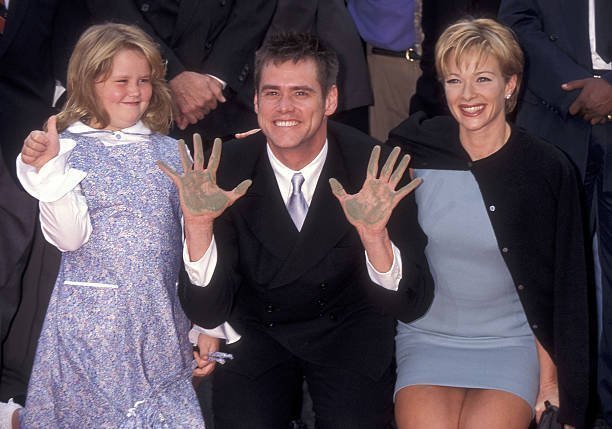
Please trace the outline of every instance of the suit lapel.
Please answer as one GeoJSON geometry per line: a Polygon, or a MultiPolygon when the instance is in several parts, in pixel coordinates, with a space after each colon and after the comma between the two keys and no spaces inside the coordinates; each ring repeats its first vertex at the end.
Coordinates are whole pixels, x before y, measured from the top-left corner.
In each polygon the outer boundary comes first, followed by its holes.
{"type": "Polygon", "coordinates": [[[297,233],[285,208],[286,218],[293,228],[294,234],[298,235],[295,245],[291,247],[285,262],[272,282],[268,287],[275,288],[288,284],[301,276],[308,270],[325,258],[329,251],[352,227],[347,221],[339,203],[331,191],[328,181],[330,177],[335,177],[345,186],[349,184],[349,177],[338,147],[330,138],[329,148],[326,161],[316,187],[310,207],[301,232],[297,233]]]}
{"type": "Polygon", "coordinates": [[[255,169],[252,186],[247,194],[236,203],[236,208],[258,240],[271,253],[277,258],[283,260],[291,251],[297,238],[298,233],[287,211],[279,191],[277,182],[268,159],[264,145],[255,169]]]}

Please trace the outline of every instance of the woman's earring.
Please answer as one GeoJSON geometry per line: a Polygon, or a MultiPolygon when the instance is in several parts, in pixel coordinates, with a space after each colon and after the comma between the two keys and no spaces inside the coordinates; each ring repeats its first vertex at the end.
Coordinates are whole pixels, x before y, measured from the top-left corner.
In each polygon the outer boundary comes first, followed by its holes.
{"type": "Polygon", "coordinates": [[[506,100],[509,100],[511,98],[512,94],[506,94],[505,97],[506,100]]]}

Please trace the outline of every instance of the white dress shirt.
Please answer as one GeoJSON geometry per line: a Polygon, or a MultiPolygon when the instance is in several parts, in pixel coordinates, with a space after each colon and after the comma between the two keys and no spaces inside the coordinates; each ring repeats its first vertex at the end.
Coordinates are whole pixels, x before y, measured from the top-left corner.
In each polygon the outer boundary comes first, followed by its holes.
{"type": "Polygon", "coordinates": [[[598,70],[612,70],[612,62],[606,63],[599,55],[596,50],[595,10],[595,5],[594,0],[589,0],[589,37],[591,52],[591,56],[593,69],[598,70]]]}

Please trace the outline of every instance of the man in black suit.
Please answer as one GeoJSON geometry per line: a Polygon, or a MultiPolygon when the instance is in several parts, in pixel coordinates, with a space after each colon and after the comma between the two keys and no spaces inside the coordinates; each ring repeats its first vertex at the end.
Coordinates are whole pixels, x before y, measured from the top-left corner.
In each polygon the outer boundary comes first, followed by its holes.
{"type": "Polygon", "coordinates": [[[179,128],[172,131],[172,135],[191,139],[192,133],[197,132],[208,138],[225,136],[256,127],[256,118],[251,105],[253,92],[251,74],[254,53],[262,41],[276,6],[276,0],[86,0],[87,5],[91,14],[97,22],[114,21],[138,25],[158,43],[167,62],[167,76],[176,106],[175,121],[179,128]]]}
{"type": "Polygon", "coordinates": [[[597,6],[599,0],[590,3],[594,8],[589,11],[589,3],[564,0],[502,0],[498,17],[516,32],[526,56],[525,89],[515,122],[532,133],[556,145],[568,154],[582,174],[586,192],[587,202],[598,238],[601,273],[602,314],[598,372],[599,384],[598,389],[607,424],[612,427],[612,61],[612,8],[609,0],[603,0],[601,5],[608,4],[608,17],[597,6]]]}
{"type": "Polygon", "coordinates": [[[426,239],[417,222],[415,201],[409,194],[419,181],[397,188],[409,162],[407,156],[394,168],[400,149],[394,150],[378,174],[379,148],[373,150],[375,141],[356,130],[327,120],[337,107],[337,56],[313,36],[306,34],[281,34],[269,38],[257,53],[255,71],[256,93],[254,103],[262,133],[224,144],[222,160],[220,143],[216,143],[206,169],[196,140],[193,167],[184,153],[184,176],[163,167],[180,190],[184,215],[188,273],[178,292],[186,312],[195,323],[213,328],[226,319],[243,338],[224,348],[236,357],[215,372],[213,403],[216,428],[285,429],[300,413],[302,381],[307,380],[318,428],[385,428],[391,422],[394,376],[393,360],[395,315],[408,322],[426,313],[433,296],[433,284],[423,252],[426,239]]]}
{"type": "Polygon", "coordinates": [[[1,181],[0,198],[0,222],[2,226],[0,236],[0,402],[14,396],[17,402],[23,403],[38,338],[59,266],[59,251],[45,241],[38,223],[38,202],[23,191],[15,178],[15,159],[21,148],[25,138],[32,129],[40,129],[48,117],[56,111],[53,106],[56,81],[64,81],[69,54],[85,24],[86,12],[81,8],[81,0],[5,0],[8,10],[3,30],[0,34],[0,147],[2,151],[0,170],[1,181]]]}

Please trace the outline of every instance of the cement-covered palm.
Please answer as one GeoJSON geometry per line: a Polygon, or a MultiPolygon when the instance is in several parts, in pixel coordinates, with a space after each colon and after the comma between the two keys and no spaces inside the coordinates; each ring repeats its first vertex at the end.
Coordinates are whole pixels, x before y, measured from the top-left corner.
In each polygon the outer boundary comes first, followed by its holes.
{"type": "Polygon", "coordinates": [[[157,163],[159,167],[174,183],[179,192],[184,217],[206,217],[212,219],[219,217],[227,207],[231,206],[237,199],[244,195],[251,183],[251,179],[242,182],[231,191],[226,191],[218,187],[216,180],[216,175],[220,160],[222,143],[220,139],[215,139],[211,155],[207,167],[204,169],[204,157],[201,138],[198,134],[194,134],[194,156],[192,162],[188,154],[186,146],[183,140],[179,140],[178,145],[183,171],[182,175],[161,161],[157,163]]]}
{"type": "Polygon", "coordinates": [[[334,178],[330,178],[330,185],[334,194],[340,202],[348,221],[359,230],[378,232],[384,230],[391,215],[398,203],[421,183],[422,179],[415,179],[406,185],[396,190],[397,186],[407,169],[410,159],[409,155],[404,155],[396,168],[394,168],[400,152],[399,148],[394,148],[378,175],[378,168],[380,153],[380,146],[375,146],[371,154],[368,166],[367,175],[361,190],[357,193],[352,195],[347,194],[341,184],[334,178]]]}

